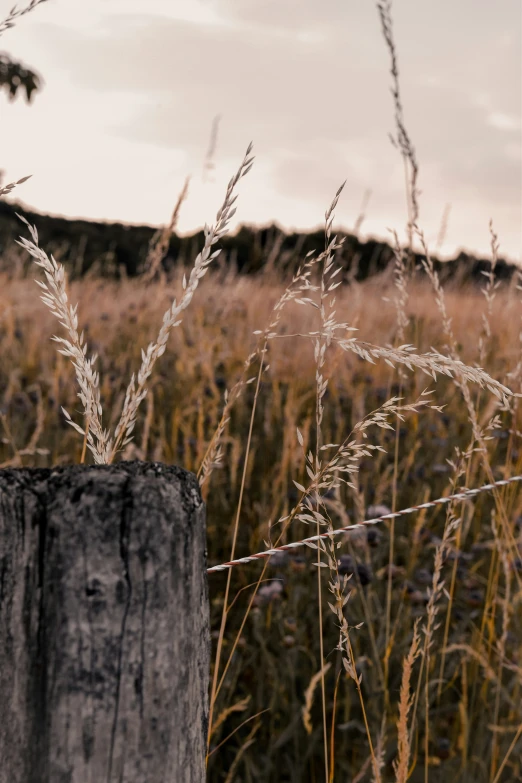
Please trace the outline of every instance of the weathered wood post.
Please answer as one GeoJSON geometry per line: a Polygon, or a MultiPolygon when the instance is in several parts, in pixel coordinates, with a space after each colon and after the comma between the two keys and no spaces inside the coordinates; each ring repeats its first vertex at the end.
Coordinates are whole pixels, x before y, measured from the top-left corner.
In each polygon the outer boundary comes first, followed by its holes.
{"type": "Polygon", "coordinates": [[[0,471],[0,783],[204,783],[205,775],[210,639],[206,563],[205,508],[195,475],[175,466],[137,461],[95,466],[76,465],[47,469],[6,469],[0,471]]]}

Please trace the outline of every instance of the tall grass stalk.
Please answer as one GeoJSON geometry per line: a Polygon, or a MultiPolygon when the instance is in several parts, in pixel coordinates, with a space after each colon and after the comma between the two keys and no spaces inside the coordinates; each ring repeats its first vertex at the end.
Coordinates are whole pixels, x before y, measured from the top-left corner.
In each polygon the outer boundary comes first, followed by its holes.
{"type": "MultiPolygon", "coordinates": [[[[401,99],[397,53],[393,33],[393,26],[391,12],[392,4],[391,0],[378,0],[377,5],[383,35],[389,51],[391,62],[392,86],[391,90],[394,102],[397,137],[389,136],[393,146],[400,150],[403,159],[408,220],[407,228],[409,255],[408,265],[404,264],[397,236],[395,235],[396,282],[399,294],[396,300],[398,329],[397,338],[399,344],[404,342],[404,332],[407,325],[405,314],[407,279],[412,277],[414,272],[413,241],[413,227],[418,222],[419,212],[417,180],[419,170],[414,148],[405,125],[403,107],[401,99]]],[[[388,668],[390,652],[389,640],[390,634],[392,588],[391,570],[394,557],[395,533],[395,518],[390,523],[389,553],[389,568],[387,584],[386,607],[384,670],[385,674],[385,708],[388,708],[388,668]]],[[[398,427],[395,436],[394,469],[392,483],[392,512],[397,511],[397,483],[400,431],[398,427]]],[[[403,372],[399,369],[399,395],[402,395],[403,372]]]]}
{"type": "Polygon", "coordinates": [[[187,177],[174,209],[169,223],[157,231],[151,240],[147,256],[144,267],[144,271],[141,276],[142,282],[146,285],[150,285],[159,273],[162,277],[163,282],[164,280],[161,265],[163,259],[168,249],[171,237],[174,233],[176,228],[182,203],[186,200],[188,193],[188,187],[191,177],[187,177]]]}
{"type": "MultiPolygon", "coordinates": [[[[502,679],[505,662],[505,654],[511,616],[513,609],[511,605],[512,588],[512,575],[509,563],[509,553],[502,533],[499,529],[493,512],[491,521],[494,538],[501,562],[504,578],[504,595],[502,599],[502,622],[501,635],[497,642],[497,651],[498,659],[497,678],[498,684],[496,688],[493,716],[493,726],[499,726],[500,701],[502,686],[502,679]]],[[[490,770],[490,776],[493,780],[497,770],[499,749],[498,744],[498,733],[493,731],[490,770]]]]}
{"type": "Polygon", "coordinates": [[[411,686],[412,671],[416,660],[420,653],[420,641],[419,628],[420,618],[417,618],[414,625],[412,641],[407,656],[403,662],[403,668],[400,693],[399,710],[399,715],[397,723],[398,737],[398,748],[397,757],[394,763],[395,779],[397,783],[406,783],[408,779],[411,744],[410,735],[408,729],[408,715],[412,705],[411,686]]]}
{"type": "MultiPolygon", "coordinates": [[[[319,469],[320,463],[319,458],[322,445],[321,426],[324,411],[322,400],[328,385],[328,379],[324,379],[321,370],[324,364],[326,350],[330,343],[328,329],[333,322],[334,312],[330,312],[327,319],[324,301],[326,294],[331,292],[340,285],[341,281],[333,282],[333,278],[341,271],[340,267],[333,271],[333,253],[342,246],[342,242],[337,242],[335,237],[331,241],[331,230],[334,217],[334,211],[345,183],[343,183],[337,192],[329,208],[325,214],[325,255],[321,279],[319,309],[321,316],[322,328],[325,332],[326,336],[325,340],[316,339],[314,353],[316,364],[316,427],[315,462],[315,470],[319,469]]],[[[325,773],[325,780],[329,780],[328,761],[328,750],[326,708],[326,698],[324,674],[323,618],[322,607],[321,550],[318,546],[317,552],[318,614],[319,624],[321,667],[321,682],[323,717],[323,730],[325,773]]],[[[317,535],[321,534],[319,516],[316,522],[317,535]]],[[[319,508],[319,495],[316,489],[315,503],[319,508]]],[[[335,302],[335,296],[330,303],[330,311],[335,302]]]]}
{"type": "Polygon", "coordinates": [[[99,375],[92,370],[97,356],[87,359],[87,346],[83,344],[84,334],[78,335],[77,307],[68,306],[68,298],[64,267],[39,247],[36,227],[31,227],[24,217],[17,215],[28,226],[32,241],[22,238],[18,243],[31,254],[37,265],[43,268],[50,288],[45,283],[36,281],[46,293],[41,298],[68,331],[71,340],[53,336],[53,340],[66,346],[58,352],[71,357],[76,371],[77,380],[81,390],[78,394],[84,407],[86,422],[85,430],[73,422],[68,412],[62,409],[71,426],[84,436],[97,464],[111,464],[117,452],[131,441],[138,408],[147,393],[146,384],[156,361],[165,351],[170,331],[181,323],[183,319],[175,320],[191,302],[200,280],[206,273],[210,264],[221,253],[220,248],[211,253],[211,248],[228,230],[228,222],[237,210],[231,209],[238,196],[231,196],[240,178],[247,174],[253,164],[253,158],[248,158],[253,147],[250,143],[243,161],[235,176],[230,180],[224,202],[216,217],[216,225],[209,228],[205,225],[205,241],[203,249],[196,259],[188,281],[183,276],[183,288],[185,292],[179,304],[174,300],[172,305],[163,316],[163,323],[156,342],[149,344],[146,352],[142,350],[142,364],[137,377],[138,385],[136,390],[134,373],[127,389],[122,414],[112,440],[108,430],[103,430],[101,424],[102,410],[99,388],[99,375]]]}
{"type": "Polygon", "coordinates": [[[418,165],[414,148],[406,128],[404,120],[404,112],[401,99],[397,55],[393,34],[393,27],[391,14],[392,0],[378,0],[377,7],[381,22],[382,32],[389,50],[391,61],[391,72],[393,83],[391,90],[395,107],[395,118],[397,130],[397,137],[390,136],[391,143],[400,150],[404,163],[408,213],[409,217],[408,224],[408,237],[410,256],[410,264],[412,259],[411,255],[413,247],[413,227],[418,222],[419,214],[418,196],[420,193],[417,186],[418,170],[418,165]]]}
{"type": "MultiPolygon", "coordinates": [[[[498,416],[494,415],[484,428],[480,426],[476,410],[472,400],[469,385],[470,378],[458,371],[460,361],[457,343],[447,311],[444,292],[427,247],[423,232],[416,227],[415,228],[421,242],[425,256],[422,264],[433,286],[437,305],[441,314],[443,329],[448,339],[448,348],[452,361],[456,362],[456,372],[454,380],[455,385],[461,390],[468,412],[469,420],[472,426],[473,440],[481,446],[478,451],[489,481],[494,482],[494,474],[488,456],[486,443],[492,437],[487,433],[501,426],[498,416]]],[[[516,555],[517,547],[508,520],[506,511],[499,494],[495,489],[494,494],[496,506],[512,548],[512,554],[516,555]]],[[[494,392],[500,403],[507,410],[511,409],[508,397],[514,398],[513,391],[508,394],[494,392]]],[[[486,384],[490,391],[493,391],[493,387],[486,384]]],[[[522,586],[522,582],[518,583],[522,586]]]]}
{"type": "Polygon", "coordinates": [[[14,27],[15,20],[35,9],[39,5],[48,0],[31,0],[28,6],[18,11],[16,4],[13,7],[6,18],[0,23],[0,36],[8,29],[14,27]]]}

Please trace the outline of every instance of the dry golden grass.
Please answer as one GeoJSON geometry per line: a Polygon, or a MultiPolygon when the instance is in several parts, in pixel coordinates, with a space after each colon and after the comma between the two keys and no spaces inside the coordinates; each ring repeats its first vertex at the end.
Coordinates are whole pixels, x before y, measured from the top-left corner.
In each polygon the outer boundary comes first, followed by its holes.
{"type": "MultiPolygon", "coordinates": [[[[520,588],[514,577],[513,553],[496,543],[500,528],[491,529],[492,497],[462,504],[464,556],[440,565],[449,591],[453,564],[458,567],[448,625],[443,684],[438,688],[448,598],[440,594],[442,628],[436,630],[430,655],[429,780],[488,778],[480,760],[495,738],[498,772],[518,727],[517,695],[520,691],[520,588]],[[505,589],[509,589],[510,611],[506,614],[505,589]],[[494,552],[505,553],[495,565],[494,552]]],[[[312,582],[310,551],[275,566],[268,563],[263,578],[284,577],[284,590],[262,593],[247,615],[240,639],[236,638],[261,568],[256,563],[233,572],[230,591],[236,599],[228,614],[222,649],[227,668],[216,702],[216,727],[210,750],[232,735],[209,759],[210,780],[231,767],[248,734],[245,713],[258,717],[257,740],[241,755],[241,768],[259,780],[301,780],[320,775],[323,733],[320,698],[309,710],[313,732],[308,739],[301,718],[307,686],[321,668],[317,621],[317,588],[312,582]],[[230,707],[249,698],[248,707],[239,714],[230,707]],[[264,773],[255,747],[263,747],[264,773]]],[[[241,376],[245,357],[256,348],[253,333],[267,323],[284,287],[274,280],[239,278],[225,282],[209,272],[204,295],[193,301],[152,378],[146,409],[122,457],[171,461],[197,473],[222,415],[224,388],[231,389],[241,376]]],[[[350,632],[354,663],[363,676],[361,691],[374,744],[380,735],[383,711],[382,662],[389,661],[385,779],[390,779],[394,753],[402,664],[410,646],[414,619],[425,616],[428,580],[433,581],[438,536],[443,540],[444,512],[427,513],[396,524],[394,566],[405,571],[392,582],[390,645],[385,638],[386,579],[388,523],[382,526],[382,538],[374,548],[367,540],[343,543],[372,577],[365,587],[351,579],[352,594],[346,608],[350,632]]],[[[75,409],[70,365],[41,334],[53,334],[56,319],[43,304],[35,304],[33,280],[7,280],[2,279],[2,378],[3,464],[48,465],[81,461],[82,441],[67,426],[59,408],[75,409]],[[31,441],[44,453],[21,454],[31,441]]],[[[309,391],[317,370],[313,349],[297,336],[269,342],[269,367],[260,384],[237,539],[238,556],[264,548],[263,540],[276,539],[282,529],[274,521],[290,512],[297,498],[293,480],[304,481],[298,427],[307,452],[314,442],[315,395],[309,391]]],[[[140,362],[139,345],[154,340],[158,315],[181,287],[181,272],[175,280],[142,288],[139,280],[118,283],[92,280],[71,285],[70,299],[77,302],[90,348],[99,354],[101,397],[113,428],[125,394],[124,381],[140,362]]],[[[441,376],[435,388],[437,403],[447,405],[442,416],[430,410],[406,419],[402,426],[397,473],[397,509],[448,492],[453,469],[445,462],[458,446],[464,452],[473,433],[464,402],[450,378],[441,376]]],[[[338,443],[369,413],[398,391],[399,379],[383,361],[371,365],[331,344],[322,372],[332,380],[324,398],[323,441],[338,443]]],[[[251,383],[234,404],[222,438],[223,460],[201,489],[208,503],[209,564],[229,559],[250,415],[255,394],[251,383]]],[[[337,289],[336,311],[349,314],[360,338],[380,345],[393,344],[397,328],[393,281],[384,277],[337,289]]],[[[325,680],[325,704],[329,735],[336,681],[335,779],[355,774],[365,763],[368,744],[357,728],[363,717],[349,690],[350,672],[338,677],[342,653],[325,680]]],[[[340,497],[347,518],[357,522],[371,503],[391,503],[395,437],[384,430],[370,439],[388,450],[360,463],[357,495],[346,486],[340,497]]],[[[485,365],[493,377],[503,381],[519,360],[519,293],[515,288],[499,290],[492,306],[490,342],[485,365]]],[[[485,300],[479,290],[445,290],[446,305],[461,358],[471,365],[477,357],[485,300]]],[[[427,280],[410,286],[408,302],[409,334],[420,354],[446,344],[440,314],[427,280]]],[[[506,417],[499,435],[486,443],[495,478],[522,473],[520,442],[509,430],[522,430],[522,421],[506,417]]],[[[312,309],[290,302],[282,313],[278,332],[306,334],[318,328],[312,309]]],[[[422,770],[426,702],[423,682],[414,719],[410,710],[412,758],[422,770]]],[[[225,576],[211,575],[213,634],[219,635],[225,576]]],[[[405,401],[415,400],[428,383],[418,370],[402,380],[405,401]]],[[[511,525],[522,512],[520,492],[511,489],[501,494],[511,525]]],[[[467,474],[465,486],[479,486],[487,479],[479,454],[474,454],[467,474]]],[[[334,623],[325,616],[322,626],[327,662],[337,644],[334,623]]],[[[294,521],[282,540],[294,540],[310,534],[305,523],[294,521]]],[[[507,781],[520,769],[515,745],[502,771],[507,781]]],[[[488,421],[492,395],[479,397],[479,421],[488,421]]],[[[409,680],[415,697],[419,662],[409,680]]],[[[332,514],[333,527],[347,521],[332,514]]],[[[323,578],[324,604],[331,599],[323,578]]]]}

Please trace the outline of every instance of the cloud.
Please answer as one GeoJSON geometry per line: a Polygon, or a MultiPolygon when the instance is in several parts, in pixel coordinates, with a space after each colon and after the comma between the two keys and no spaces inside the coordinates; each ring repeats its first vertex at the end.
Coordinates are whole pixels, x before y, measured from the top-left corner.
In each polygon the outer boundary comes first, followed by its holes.
{"type": "Polygon", "coordinates": [[[519,131],[521,128],[521,118],[516,116],[498,112],[494,112],[488,116],[488,123],[493,127],[501,130],[514,131],[519,131]]]}
{"type": "MultiPolygon", "coordinates": [[[[87,104],[91,129],[96,121],[99,148],[105,136],[108,150],[120,139],[125,149],[136,149],[135,163],[144,169],[154,148],[170,159],[182,160],[189,172],[200,168],[207,150],[213,117],[221,115],[216,154],[216,174],[234,168],[250,140],[254,140],[257,172],[264,163],[259,201],[272,206],[274,219],[293,203],[293,213],[322,215],[341,182],[347,178],[356,211],[363,191],[369,187],[374,193],[371,204],[383,225],[389,225],[398,203],[404,206],[404,177],[400,155],[391,147],[387,133],[395,131],[389,59],[375,3],[351,0],[190,0],[151,0],[145,7],[140,0],[92,0],[88,5],[74,4],[81,20],[63,0],[58,0],[33,28],[35,50],[42,53],[48,96],[53,78],[67,81],[69,108],[77,113],[87,104]]],[[[487,0],[444,0],[428,5],[412,0],[404,0],[392,9],[405,120],[420,162],[421,215],[439,215],[447,201],[455,201],[452,220],[459,221],[458,203],[481,218],[488,204],[510,215],[511,226],[520,227],[521,181],[520,141],[522,81],[520,66],[522,8],[519,0],[504,0],[500,7],[487,0]]]]}

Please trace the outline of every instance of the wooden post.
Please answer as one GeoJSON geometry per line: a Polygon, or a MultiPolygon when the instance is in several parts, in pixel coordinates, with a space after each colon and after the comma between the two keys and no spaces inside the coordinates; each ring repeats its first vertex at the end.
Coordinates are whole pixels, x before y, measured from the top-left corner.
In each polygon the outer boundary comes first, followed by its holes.
{"type": "Polygon", "coordinates": [[[105,465],[77,465],[46,469],[0,469],[0,783],[203,783],[205,776],[210,640],[206,553],[205,509],[196,476],[178,467],[137,461],[105,465]]]}

